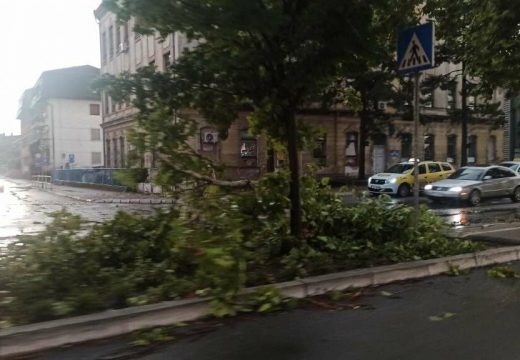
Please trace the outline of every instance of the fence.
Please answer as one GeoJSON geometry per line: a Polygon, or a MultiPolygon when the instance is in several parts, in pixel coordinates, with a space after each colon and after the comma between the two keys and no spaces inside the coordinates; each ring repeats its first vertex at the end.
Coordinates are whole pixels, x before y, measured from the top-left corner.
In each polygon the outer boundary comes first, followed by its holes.
{"type": "Polygon", "coordinates": [[[147,178],[147,169],[129,169],[107,168],[86,168],[84,169],[66,169],[54,170],[52,174],[52,178],[54,182],[67,182],[104,185],[119,186],[125,186],[123,178],[127,177],[134,177],[137,175],[142,178],[147,178]]]}
{"type": "Polygon", "coordinates": [[[41,175],[36,175],[32,176],[32,186],[35,187],[43,189],[51,189],[52,187],[52,178],[51,176],[41,175]]]}

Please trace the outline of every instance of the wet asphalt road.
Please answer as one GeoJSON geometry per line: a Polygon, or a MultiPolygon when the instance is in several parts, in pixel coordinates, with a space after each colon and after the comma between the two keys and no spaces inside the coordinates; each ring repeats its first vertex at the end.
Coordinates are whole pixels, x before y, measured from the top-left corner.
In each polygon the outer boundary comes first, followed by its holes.
{"type": "MultiPolygon", "coordinates": [[[[520,342],[516,336],[520,331],[520,279],[499,279],[490,277],[484,269],[477,269],[468,274],[456,277],[443,276],[367,289],[363,295],[351,303],[361,306],[354,310],[331,310],[326,307],[314,307],[265,316],[249,316],[222,322],[221,326],[214,326],[212,331],[185,338],[153,348],[146,352],[138,353],[129,349],[128,344],[132,338],[122,338],[56,350],[34,358],[38,360],[76,360],[126,359],[161,360],[171,359],[182,360],[350,360],[439,360],[515,360],[520,358],[520,342]]],[[[517,262],[513,267],[520,268],[517,262]]]]}
{"type": "MultiPolygon", "coordinates": [[[[168,205],[99,203],[94,201],[84,201],[60,195],[50,191],[45,191],[31,187],[30,181],[1,179],[0,181],[4,186],[4,190],[0,195],[0,245],[22,233],[34,233],[42,230],[46,224],[51,221],[50,214],[64,208],[73,213],[80,215],[89,223],[94,223],[109,219],[119,210],[144,214],[152,214],[157,207],[164,207],[168,205]]],[[[87,190],[93,199],[118,198],[135,198],[144,197],[143,195],[127,193],[120,193],[98,190],[87,190]]],[[[85,194],[85,189],[76,189],[65,187],[59,187],[58,191],[62,194],[69,194],[79,198],[85,194]]]]}

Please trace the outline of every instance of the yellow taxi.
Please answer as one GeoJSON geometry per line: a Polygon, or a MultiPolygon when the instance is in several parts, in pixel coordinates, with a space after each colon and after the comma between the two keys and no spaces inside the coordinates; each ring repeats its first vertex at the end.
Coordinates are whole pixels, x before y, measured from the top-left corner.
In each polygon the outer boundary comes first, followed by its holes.
{"type": "MultiPolygon", "coordinates": [[[[368,179],[368,191],[373,194],[382,194],[397,195],[403,197],[408,196],[412,191],[414,184],[414,176],[413,172],[414,164],[413,160],[408,162],[402,162],[394,165],[383,173],[379,173],[372,176],[368,179]]],[[[426,161],[422,161],[418,163],[418,175],[419,183],[421,190],[427,184],[446,178],[455,171],[452,165],[446,162],[426,161]]]]}

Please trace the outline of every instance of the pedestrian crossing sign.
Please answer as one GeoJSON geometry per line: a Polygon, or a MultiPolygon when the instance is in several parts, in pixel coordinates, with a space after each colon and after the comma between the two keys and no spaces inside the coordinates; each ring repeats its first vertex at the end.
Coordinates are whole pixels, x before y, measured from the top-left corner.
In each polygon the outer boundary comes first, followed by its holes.
{"type": "Polygon", "coordinates": [[[430,22],[415,27],[409,28],[399,33],[398,40],[398,71],[401,73],[417,72],[434,67],[434,44],[435,40],[434,29],[434,23],[430,22]]]}

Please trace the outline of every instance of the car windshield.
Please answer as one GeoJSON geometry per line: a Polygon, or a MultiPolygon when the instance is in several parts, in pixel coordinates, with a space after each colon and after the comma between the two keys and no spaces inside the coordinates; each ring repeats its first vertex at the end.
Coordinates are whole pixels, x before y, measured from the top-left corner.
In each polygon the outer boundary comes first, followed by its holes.
{"type": "Polygon", "coordinates": [[[413,164],[407,163],[400,163],[392,166],[387,170],[385,171],[388,173],[395,173],[402,174],[409,170],[413,169],[413,164]]]}
{"type": "Polygon", "coordinates": [[[462,168],[457,170],[447,178],[449,179],[470,180],[480,180],[481,177],[484,172],[484,169],[468,168],[462,168]]]}

